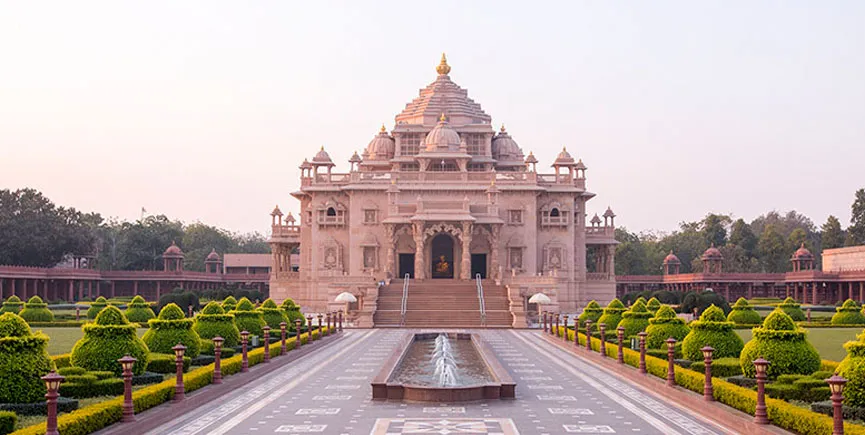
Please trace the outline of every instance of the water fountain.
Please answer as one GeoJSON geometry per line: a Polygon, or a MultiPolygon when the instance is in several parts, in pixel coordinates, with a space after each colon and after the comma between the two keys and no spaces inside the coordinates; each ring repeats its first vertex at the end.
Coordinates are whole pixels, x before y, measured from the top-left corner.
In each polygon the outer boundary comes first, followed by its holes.
{"type": "Polygon", "coordinates": [[[406,335],[371,384],[373,391],[373,399],[442,402],[465,401],[504,398],[514,398],[515,383],[496,358],[492,350],[477,334],[459,333],[417,333],[406,335]]]}

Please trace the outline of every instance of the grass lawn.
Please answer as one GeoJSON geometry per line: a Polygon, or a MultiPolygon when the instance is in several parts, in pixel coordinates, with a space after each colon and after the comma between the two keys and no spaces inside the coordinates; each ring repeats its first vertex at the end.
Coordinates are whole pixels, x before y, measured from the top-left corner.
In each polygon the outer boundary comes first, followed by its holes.
{"type": "MultiPolygon", "coordinates": [[[[808,330],[807,338],[815,347],[823,360],[841,361],[847,354],[842,345],[848,341],[855,340],[857,335],[863,332],[863,328],[859,327],[853,328],[813,328],[808,330]]],[[[749,329],[735,330],[743,339],[746,342],[750,340],[753,332],[749,329]]]]}
{"type": "MultiPolygon", "coordinates": [[[[35,328],[33,329],[41,330],[50,337],[48,344],[48,351],[50,355],[56,355],[69,353],[76,342],[83,336],[83,330],[79,327],[62,328],[57,327],[53,328],[35,328]]],[[[137,330],[139,337],[142,336],[147,329],[141,328],[137,330]]]]}

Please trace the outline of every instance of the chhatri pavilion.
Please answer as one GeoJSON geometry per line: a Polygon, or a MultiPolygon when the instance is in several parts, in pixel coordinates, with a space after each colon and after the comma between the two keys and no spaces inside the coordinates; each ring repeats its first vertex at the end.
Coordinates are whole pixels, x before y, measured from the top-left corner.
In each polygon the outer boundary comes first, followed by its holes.
{"type": "Polygon", "coordinates": [[[272,213],[272,239],[273,263],[270,288],[273,299],[291,298],[312,311],[343,307],[333,299],[345,291],[359,299],[351,307],[359,324],[372,325],[380,291],[390,286],[407,287],[409,294],[433,284],[443,289],[463,288],[465,294],[477,299],[477,286],[504,288],[511,326],[525,326],[525,314],[537,309],[527,301],[534,293],[545,293],[553,302],[544,308],[574,313],[592,299],[605,303],[615,296],[614,255],[614,213],[609,209],[587,221],[588,201],[596,195],[586,189],[586,166],[563,148],[552,163],[553,173],[537,173],[538,161],[530,151],[527,156],[503,126],[496,132],[489,114],[448,76],[451,70],[443,54],[434,80],[398,114],[390,132],[383,125],[361,154],[353,153],[348,174],[334,172],[335,163],[323,146],[311,159],[302,161],[300,188],[291,195],[300,201],[300,216],[284,215],[277,206],[272,213]],[[299,250],[300,256],[296,265],[290,257],[299,250]]]}

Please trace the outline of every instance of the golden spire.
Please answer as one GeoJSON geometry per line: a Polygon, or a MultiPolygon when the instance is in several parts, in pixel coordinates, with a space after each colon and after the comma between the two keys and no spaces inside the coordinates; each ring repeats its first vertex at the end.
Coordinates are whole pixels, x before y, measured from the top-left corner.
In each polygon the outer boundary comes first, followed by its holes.
{"type": "Polygon", "coordinates": [[[436,67],[436,71],[437,71],[439,75],[446,75],[451,71],[451,67],[447,64],[447,61],[445,53],[442,53],[440,64],[436,67]]]}
{"type": "Polygon", "coordinates": [[[500,131],[501,133],[505,133],[506,131],[504,123],[501,126],[500,131]]]}
{"type": "Polygon", "coordinates": [[[386,128],[384,124],[383,123],[380,129],[380,132],[383,133],[387,132],[386,131],[386,128]]]}
{"type": "Polygon", "coordinates": [[[441,121],[439,122],[446,122],[447,120],[447,119],[444,113],[442,112],[439,120],[441,121]]]}

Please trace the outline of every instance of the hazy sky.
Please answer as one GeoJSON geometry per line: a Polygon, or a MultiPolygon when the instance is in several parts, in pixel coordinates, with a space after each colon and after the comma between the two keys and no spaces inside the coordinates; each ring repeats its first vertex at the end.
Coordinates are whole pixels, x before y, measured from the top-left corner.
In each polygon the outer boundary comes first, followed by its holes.
{"type": "Polygon", "coordinates": [[[383,123],[392,128],[394,116],[432,80],[441,51],[446,51],[453,70],[450,75],[499,124],[503,122],[525,152],[534,151],[545,171],[563,145],[588,165],[588,188],[599,195],[588,204],[590,213],[611,205],[619,216],[616,223],[634,229],[672,230],[683,220],[695,220],[712,210],[750,219],[769,210],[797,209],[820,224],[835,213],[846,227],[854,191],[865,183],[865,1],[502,2],[498,1],[368,2],[353,1],[191,2],[40,2],[0,0],[0,188],[37,187],[57,203],[126,219],[139,218],[141,207],[189,222],[198,220],[236,231],[268,230],[273,205],[296,212],[298,202],[288,195],[299,186],[299,163],[324,145],[343,172],[353,150],[362,151],[383,123]]]}

